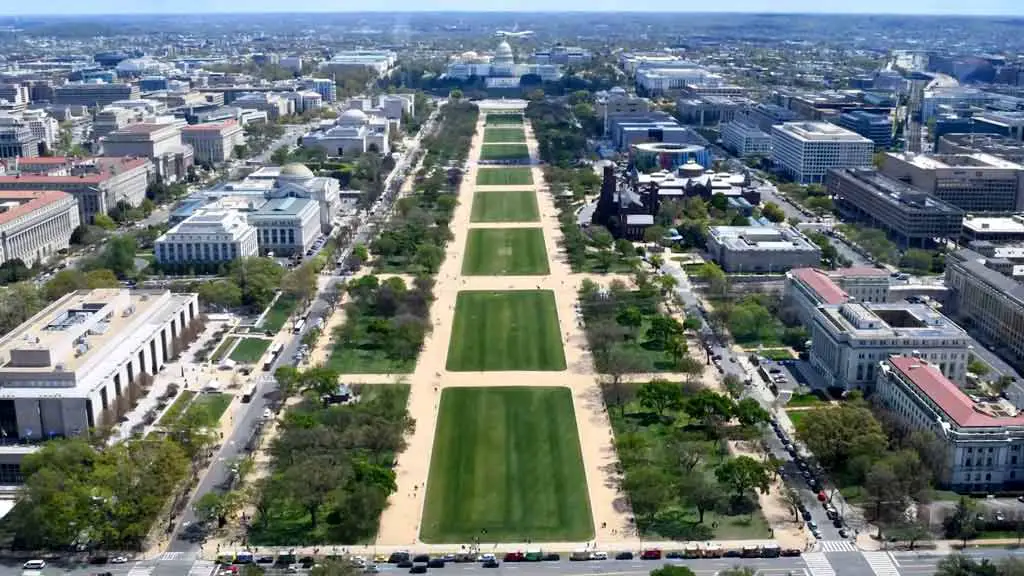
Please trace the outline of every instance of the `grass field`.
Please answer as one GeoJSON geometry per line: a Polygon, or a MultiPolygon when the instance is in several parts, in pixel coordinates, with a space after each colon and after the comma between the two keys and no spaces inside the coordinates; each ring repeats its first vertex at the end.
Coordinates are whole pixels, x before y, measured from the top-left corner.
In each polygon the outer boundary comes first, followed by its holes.
{"type": "Polygon", "coordinates": [[[239,338],[233,336],[229,336],[222,341],[214,351],[211,357],[211,363],[219,363],[239,338]]]}
{"type": "Polygon", "coordinates": [[[474,195],[471,218],[471,222],[535,222],[539,220],[539,214],[536,193],[531,191],[515,191],[511,192],[482,192],[474,195]]]}
{"type": "Polygon", "coordinates": [[[280,331],[297,306],[297,301],[293,298],[288,298],[283,296],[278,298],[264,317],[260,327],[264,330],[268,330],[274,332],[280,331]]]}
{"type": "Polygon", "coordinates": [[[203,393],[198,396],[188,407],[184,415],[188,417],[195,417],[197,422],[202,426],[210,427],[215,426],[232,401],[233,397],[231,394],[219,393],[203,393]]]}
{"type": "Polygon", "coordinates": [[[482,146],[480,157],[481,160],[500,160],[505,161],[529,159],[529,150],[525,144],[486,144],[482,146]]]}
{"type": "Polygon", "coordinates": [[[507,185],[529,185],[533,184],[532,172],[530,168],[522,167],[505,167],[503,168],[480,168],[477,173],[476,184],[484,186],[507,185]]]}
{"type": "Polygon", "coordinates": [[[462,274],[490,276],[505,275],[545,275],[549,273],[549,269],[543,234],[541,228],[479,229],[469,230],[466,250],[463,261],[462,274]]]}
{"type": "Polygon", "coordinates": [[[525,133],[523,129],[519,128],[487,128],[484,133],[484,144],[497,143],[518,143],[525,142],[525,133]]]}
{"type": "Polygon", "coordinates": [[[167,426],[172,424],[180,417],[195,395],[195,392],[188,390],[182,390],[161,417],[158,423],[162,426],[167,426]]]}
{"type": "Polygon", "coordinates": [[[463,291],[458,293],[454,322],[447,360],[447,369],[451,371],[482,371],[527,370],[560,371],[566,368],[556,306],[553,291],[463,291]]]}
{"type": "Polygon", "coordinates": [[[373,350],[356,349],[349,347],[335,346],[332,350],[326,364],[327,368],[337,371],[341,374],[407,374],[414,371],[416,360],[405,362],[397,362],[388,358],[383,351],[373,350]]]}
{"type": "Polygon", "coordinates": [[[242,363],[257,363],[270,344],[272,340],[260,338],[244,338],[237,345],[230,355],[230,359],[242,363]]]}
{"type": "Polygon", "coordinates": [[[483,540],[503,542],[584,541],[594,536],[585,477],[570,390],[563,388],[454,388],[443,391],[430,469],[427,496],[420,536],[423,541],[431,543],[467,542],[478,536],[483,540]]]}
{"type": "Polygon", "coordinates": [[[485,122],[485,126],[506,125],[522,125],[523,121],[523,117],[521,114],[501,113],[490,113],[486,115],[485,122]]]}

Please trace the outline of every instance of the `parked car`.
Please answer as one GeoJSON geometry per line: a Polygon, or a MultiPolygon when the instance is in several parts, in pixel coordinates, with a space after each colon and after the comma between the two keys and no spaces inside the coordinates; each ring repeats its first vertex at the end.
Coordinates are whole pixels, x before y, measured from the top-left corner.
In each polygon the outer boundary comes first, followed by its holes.
{"type": "Polygon", "coordinates": [[[591,554],[590,558],[593,560],[607,560],[608,556],[607,552],[600,551],[596,551],[591,554]]]}
{"type": "Polygon", "coordinates": [[[492,559],[486,561],[481,565],[485,568],[498,568],[500,564],[497,560],[492,558],[492,559]]]}
{"type": "Polygon", "coordinates": [[[427,565],[423,564],[416,564],[409,569],[409,573],[416,574],[424,574],[428,571],[427,565]]]}
{"type": "Polygon", "coordinates": [[[793,548],[782,549],[781,556],[786,557],[795,557],[801,555],[801,550],[793,548]]]}
{"type": "Polygon", "coordinates": [[[505,554],[503,559],[505,563],[512,562],[522,562],[524,559],[524,554],[521,552],[515,551],[517,552],[510,552],[505,554]]]}
{"type": "Polygon", "coordinates": [[[408,559],[406,559],[397,563],[396,566],[399,568],[412,568],[414,565],[412,561],[408,559]]]}
{"type": "Polygon", "coordinates": [[[23,564],[23,569],[28,570],[41,570],[45,568],[47,564],[44,560],[40,559],[34,559],[28,561],[23,564]]]}
{"type": "Polygon", "coordinates": [[[634,554],[632,552],[624,551],[625,552],[620,552],[615,555],[615,560],[631,560],[634,558],[634,554]]]}
{"type": "Polygon", "coordinates": [[[560,554],[556,553],[548,553],[543,556],[543,561],[553,561],[555,562],[560,561],[561,557],[560,554]]]}
{"type": "Polygon", "coordinates": [[[428,563],[430,559],[429,555],[423,554],[419,554],[421,555],[417,555],[413,558],[413,562],[418,563],[428,563]]]}
{"type": "Polygon", "coordinates": [[[446,563],[443,559],[439,558],[433,558],[428,561],[427,566],[430,568],[444,568],[446,563]]]}
{"type": "Polygon", "coordinates": [[[641,553],[641,558],[645,560],[656,560],[661,559],[662,555],[662,551],[659,549],[646,549],[641,553]]]}

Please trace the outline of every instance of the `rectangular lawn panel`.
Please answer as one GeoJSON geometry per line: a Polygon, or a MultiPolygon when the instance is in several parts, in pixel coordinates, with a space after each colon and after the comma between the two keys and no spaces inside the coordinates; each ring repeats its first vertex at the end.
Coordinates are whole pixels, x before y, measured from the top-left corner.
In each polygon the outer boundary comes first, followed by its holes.
{"type": "Polygon", "coordinates": [[[593,525],[571,394],[567,388],[496,387],[492,388],[450,388],[443,391],[431,461],[426,502],[420,537],[427,543],[454,543],[471,541],[475,536],[487,541],[509,542],[582,541],[593,538],[593,525]]]}
{"type": "Polygon", "coordinates": [[[462,275],[498,276],[503,275],[545,275],[549,273],[549,269],[542,230],[538,228],[519,228],[483,229],[477,228],[469,231],[466,251],[463,260],[462,275]]]}
{"type": "Polygon", "coordinates": [[[480,156],[480,160],[524,160],[529,158],[529,151],[526,144],[483,144],[480,156]]]}
{"type": "Polygon", "coordinates": [[[268,339],[258,338],[244,338],[239,342],[230,355],[230,359],[240,363],[256,363],[267,349],[272,341],[268,339]]]}
{"type": "Polygon", "coordinates": [[[523,121],[523,117],[521,114],[495,113],[486,114],[485,126],[506,125],[522,125],[523,121]]]}
{"type": "Polygon", "coordinates": [[[539,211],[535,191],[513,191],[511,192],[482,192],[474,194],[471,218],[471,222],[535,222],[539,220],[539,211]]]}
{"type": "Polygon", "coordinates": [[[518,143],[525,142],[525,133],[523,129],[519,128],[486,128],[484,135],[484,144],[497,143],[518,143]]]}
{"type": "Polygon", "coordinates": [[[530,168],[524,167],[505,167],[501,168],[478,168],[476,184],[483,186],[508,185],[529,185],[533,184],[532,172],[530,168]]]}
{"type": "Polygon", "coordinates": [[[551,290],[525,290],[521,291],[463,291],[458,293],[451,339],[448,350],[447,370],[454,371],[558,371],[565,370],[566,366],[554,294],[551,290]]]}

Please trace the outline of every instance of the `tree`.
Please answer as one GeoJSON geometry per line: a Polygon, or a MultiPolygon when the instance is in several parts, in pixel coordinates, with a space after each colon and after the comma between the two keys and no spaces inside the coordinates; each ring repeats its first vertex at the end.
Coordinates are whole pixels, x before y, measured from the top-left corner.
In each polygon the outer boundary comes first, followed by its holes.
{"type": "Polygon", "coordinates": [[[623,488],[629,495],[633,511],[644,526],[649,525],[658,511],[671,497],[671,478],[659,467],[652,465],[638,466],[628,472],[623,481],[623,488]]]}
{"type": "Polygon", "coordinates": [[[682,405],[682,393],[681,389],[678,385],[662,379],[655,379],[642,385],[637,392],[637,396],[642,406],[655,412],[659,417],[663,417],[666,410],[672,409],[676,409],[682,405]]]}
{"type": "Polygon", "coordinates": [[[274,371],[274,376],[283,399],[286,399],[292,396],[297,392],[300,382],[300,371],[292,365],[281,365],[274,371]]]}
{"type": "Polygon", "coordinates": [[[650,576],[695,576],[694,572],[687,566],[666,564],[663,567],[651,570],[650,576]]]}
{"type": "Polygon", "coordinates": [[[796,435],[819,460],[826,469],[837,471],[844,470],[852,463],[863,457],[873,458],[884,452],[887,442],[886,434],[869,409],[863,406],[850,403],[845,403],[839,406],[823,410],[808,411],[796,424],[796,435]]]}
{"type": "Polygon", "coordinates": [[[768,412],[762,408],[760,404],[753,398],[745,398],[736,403],[733,412],[735,416],[743,426],[754,426],[768,422],[770,420],[770,416],[768,412]]]}
{"type": "Polygon", "coordinates": [[[782,501],[793,514],[795,522],[800,520],[800,509],[803,504],[799,492],[791,487],[787,487],[783,492],[782,497],[782,501]]]}
{"type": "Polygon", "coordinates": [[[463,98],[463,93],[461,89],[456,88],[449,91],[449,98],[452,100],[459,100],[463,98]]]}
{"type": "Polygon", "coordinates": [[[120,284],[114,272],[108,269],[99,269],[87,272],[84,277],[85,287],[89,289],[112,288],[118,288],[120,284]]]}
{"type": "Polygon", "coordinates": [[[723,501],[722,487],[712,481],[702,473],[696,473],[684,478],[680,481],[679,488],[680,497],[682,501],[696,509],[698,513],[698,523],[703,523],[707,511],[716,509],[723,501]]]}
{"type": "Polygon", "coordinates": [[[414,259],[414,263],[423,268],[427,273],[432,274],[437,272],[444,258],[444,250],[438,245],[424,243],[417,246],[414,259]]]}
{"type": "Polygon", "coordinates": [[[1000,576],[996,566],[987,559],[983,559],[979,562],[972,559],[961,554],[951,554],[941,559],[936,568],[935,576],[1000,576]]]}
{"type": "Polygon", "coordinates": [[[656,315],[650,319],[650,325],[647,330],[646,337],[654,348],[661,350],[665,350],[672,337],[683,335],[683,327],[678,321],[671,317],[662,315],[656,315]]]}
{"type": "Polygon", "coordinates": [[[920,249],[908,249],[901,257],[899,263],[900,268],[908,269],[917,274],[927,274],[931,271],[933,257],[931,251],[920,249]]]}
{"type": "Polygon", "coordinates": [[[916,544],[921,541],[929,539],[933,536],[928,525],[920,521],[912,521],[910,522],[904,522],[889,530],[888,536],[907,543],[908,549],[913,550],[916,544]]]}
{"type": "Polygon", "coordinates": [[[609,350],[600,357],[601,363],[601,371],[608,377],[602,381],[602,387],[605,391],[606,402],[609,398],[612,404],[619,406],[620,411],[623,415],[627,398],[627,385],[623,383],[624,376],[629,374],[650,372],[651,368],[649,361],[643,356],[625,349],[616,347],[609,350]]]}
{"type": "Polygon", "coordinates": [[[109,216],[101,213],[102,214],[97,214],[94,218],[93,223],[100,228],[107,231],[111,231],[116,229],[117,225],[115,221],[109,216]]]}
{"type": "Polygon", "coordinates": [[[686,400],[683,409],[690,417],[701,422],[702,426],[709,429],[716,429],[732,415],[734,407],[732,400],[725,396],[706,389],[705,388],[686,400]]]}
{"type": "Polygon", "coordinates": [[[671,337],[666,346],[666,351],[672,358],[674,366],[679,366],[680,362],[687,357],[688,350],[688,346],[685,338],[679,335],[676,335],[671,337]]]}
{"type": "Polygon", "coordinates": [[[783,222],[786,218],[784,211],[776,204],[771,202],[765,202],[761,208],[762,215],[770,221],[776,223],[783,222]]]}
{"type": "Polygon", "coordinates": [[[771,478],[766,466],[755,459],[748,456],[738,456],[724,462],[715,469],[715,475],[718,481],[732,490],[736,499],[742,498],[748,491],[755,489],[765,495],[769,492],[771,478]]]}
{"type": "Polygon", "coordinates": [[[647,227],[644,231],[643,236],[644,242],[655,244],[659,243],[667,236],[667,230],[664,226],[656,225],[647,227]]]}
{"type": "Polygon", "coordinates": [[[137,250],[136,240],[133,236],[126,234],[111,237],[107,242],[98,260],[99,266],[110,270],[119,277],[124,277],[135,270],[135,258],[137,250]]]}
{"type": "Polygon", "coordinates": [[[643,323],[643,315],[639,309],[635,306],[628,306],[619,311],[619,312],[616,316],[616,322],[620,325],[626,328],[635,335],[643,323]]]}

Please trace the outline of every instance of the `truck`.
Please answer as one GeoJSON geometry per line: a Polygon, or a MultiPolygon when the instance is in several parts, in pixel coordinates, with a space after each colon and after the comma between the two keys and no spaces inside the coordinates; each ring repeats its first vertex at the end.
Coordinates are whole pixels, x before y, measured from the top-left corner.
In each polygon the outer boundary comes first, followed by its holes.
{"type": "Polygon", "coordinates": [[[571,553],[570,558],[571,561],[583,561],[590,560],[591,556],[589,550],[585,549],[576,549],[571,553]]]}

